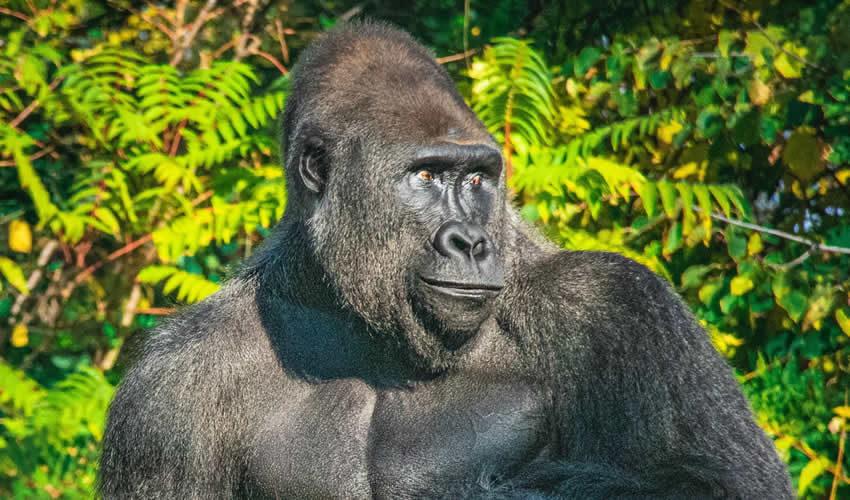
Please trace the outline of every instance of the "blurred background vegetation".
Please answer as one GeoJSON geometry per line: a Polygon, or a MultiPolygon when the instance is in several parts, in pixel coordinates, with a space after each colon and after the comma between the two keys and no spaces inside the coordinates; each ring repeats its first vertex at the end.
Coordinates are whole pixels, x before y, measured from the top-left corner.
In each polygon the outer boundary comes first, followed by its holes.
{"type": "Polygon", "coordinates": [[[143,332],[179,304],[197,302],[217,289],[229,267],[251,253],[284,210],[286,195],[277,148],[276,118],[287,94],[287,70],[307,42],[340,20],[367,16],[396,22],[432,48],[454,76],[468,101],[504,147],[518,210],[564,248],[615,250],[646,264],[675,285],[735,370],[763,428],[773,437],[802,498],[850,498],[850,462],[845,451],[850,361],[850,1],[705,0],[449,1],[388,1],[224,0],[145,2],[117,0],[3,0],[0,4],[0,498],[90,498],[107,404],[143,332]]]}

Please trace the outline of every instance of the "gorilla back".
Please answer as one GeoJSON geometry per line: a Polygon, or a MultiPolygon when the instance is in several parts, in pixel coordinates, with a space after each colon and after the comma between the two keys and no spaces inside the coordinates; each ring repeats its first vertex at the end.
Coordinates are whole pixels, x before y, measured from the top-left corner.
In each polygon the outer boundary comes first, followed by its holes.
{"type": "Polygon", "coordinates": [[[456,91],[451,79],[426,50],[401,31],[379,24],[360,23],[341,26],[312,43],[296,66],[282,124],[288,198],[287,212],[261,250],[213,297],[176,315],[155,331],[115,395],[104,439],[99,488],[105,498],[707,498],[792,498],[788,476],[771,442],[757,426],[728,368],[691,315],[665,282],[637,263],[614,254],[558,251],[531,235],[508,203],[501,149],[456,91]]]}

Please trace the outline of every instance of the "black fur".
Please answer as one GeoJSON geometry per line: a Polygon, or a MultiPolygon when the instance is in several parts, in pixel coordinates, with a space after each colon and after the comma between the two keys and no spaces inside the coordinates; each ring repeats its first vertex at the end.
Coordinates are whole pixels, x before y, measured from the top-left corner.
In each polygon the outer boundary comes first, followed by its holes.
{"type": "Polygon", "coordinates": [[[381,24],[347,24],[323,36],[306,51],[295,69],[282,127],[289,198],[286,214],[264,246],[217,294],[171,318],[152,335],[112,402],[100,467],[99,491],[107,499],[324,498],[792,498],[788,476],[771,443],[757,425],[727,366],[668,284],[637,263],[615,254],[557,251],[522,224],[506,198],[498,146],[463,101],[446,72],[409,35],[381,24]]]}

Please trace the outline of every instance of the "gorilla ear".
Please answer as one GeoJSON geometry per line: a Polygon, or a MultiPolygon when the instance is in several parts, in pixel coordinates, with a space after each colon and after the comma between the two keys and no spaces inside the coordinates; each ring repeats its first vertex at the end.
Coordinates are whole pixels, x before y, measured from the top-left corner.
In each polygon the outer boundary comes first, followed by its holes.
{"type": "Polygon", "coordinates": [[[322,140],[314,136],[307,139],[304,144],[304,147],[299,159],[299,173],[303,183],[309,190],[317,194],[321,193],[326,185],[328,170],[328,160],[325,148],[322,140]]]}

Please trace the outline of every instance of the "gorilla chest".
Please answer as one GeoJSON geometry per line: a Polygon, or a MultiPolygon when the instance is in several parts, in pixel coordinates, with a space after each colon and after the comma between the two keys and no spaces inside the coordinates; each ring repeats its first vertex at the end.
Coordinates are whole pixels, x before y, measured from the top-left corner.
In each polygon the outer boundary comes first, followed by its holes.
{"type": "Polygon", "coordinates": [[[409,390],[380,390],[365,398],[362,385],[337,382],[323,386],[329,393],[312,398],[313,407],[287,417],[274,435],[265,434],[259,441],[258,484],[264,496],[275,498],[420,498],[459,497],[468,488],[471,492],[480,479],[492,476],[508,476],[521,466],[530,462],[542,447],[543,411],[540,397],[526,386],[515,383],[459,380],[429,384],[409,390]],[[339,391],[334,385],[349,386],[352,392],[339,391]]]}
{"type": "Polygon", "coordinates": [[[530,462],[541,447],[541,433],[543,428],[541,399],[529,388],[520,384],[466,380],[468,387],[460,381],[425,388],[420,392],[387,392],[379,394],[370,431],[370,477],[374,495],[379,498],[431,497],[438,492],[445,492],[444,496],[458,496],[465,486],[471,489],[480,479],[492,476],[508,476],[519,467],[530,462]]]}

